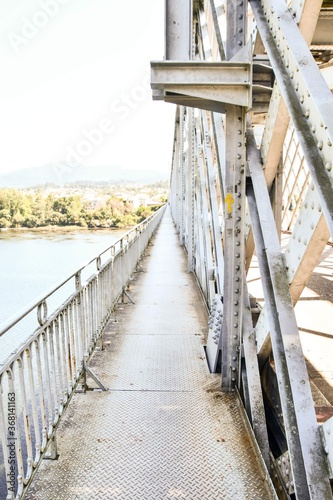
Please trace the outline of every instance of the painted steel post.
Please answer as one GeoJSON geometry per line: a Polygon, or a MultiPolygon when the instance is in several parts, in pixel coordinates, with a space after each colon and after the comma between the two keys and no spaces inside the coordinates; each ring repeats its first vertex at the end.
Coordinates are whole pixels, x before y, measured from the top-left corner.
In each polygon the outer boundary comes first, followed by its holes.
{"type": "Polygon", "coordinates": [[[192,10],[192,0],[166,0],[165,7],[165,56],[165,60],[176,60],[183,61],[191,59],[191,45],[192,21],[193,17],[192,10]]]}
{"type": "MultiPolygon", "coordinates": [[[[245,195],[245,145],[246,113],[245,108],[227,104],[226,109],[225,125],[226,141],[225,203],[224,258],[225,265],[224,274],[224,289],[223,293],[224,313],[222,328],[222,389],[226,392],[233,391],[235,387],[240,381],[240,351],[242,331],[242,316],[244,264],[245,195]]],[[[226,58],[236,60],[238,53],[246,44],[247,1],[234,2],[233,0],[228,0],[226,4],[227,22],[227,33],[226,58]]]]}

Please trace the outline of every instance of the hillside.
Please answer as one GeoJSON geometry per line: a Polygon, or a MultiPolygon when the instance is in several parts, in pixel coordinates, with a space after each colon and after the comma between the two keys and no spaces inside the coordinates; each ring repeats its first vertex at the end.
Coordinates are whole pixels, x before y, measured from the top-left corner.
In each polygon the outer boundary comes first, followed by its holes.
{"type": "Polygon", "coordinates": [[[49,184],[57,186],[63,186],[67,184],[80,183],[102,184],[103,183],[119,183],[123,182],[132,183],[151,183],[168,178],[168,174],[147,170],[124,169],[114,166],[107,166],[89,167],[81,165],[72,165],[65,163],[52,163],[44,166],[17,170],[9,173],[0,174],[0,188],[8,187],[21,188],[25,188],[49,184]]]}

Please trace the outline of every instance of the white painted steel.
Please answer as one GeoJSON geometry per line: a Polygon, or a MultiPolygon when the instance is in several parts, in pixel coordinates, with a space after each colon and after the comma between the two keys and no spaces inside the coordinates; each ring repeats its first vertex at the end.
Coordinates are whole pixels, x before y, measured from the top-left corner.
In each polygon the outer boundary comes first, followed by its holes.
{"type": "Polygon", "coordinates": [[[330,466],[330,478],[333,479],[333,417],[330,418],[330,419],[325,422],[324,423],[322,427],[323,427],[323,431],[325,444],[325,450],[328,456],[328,458],[330,466]]]}
{"type": "MultiPolygon", "coordinates": [[[[329,237],[328,225],[332,224],[332,98],[308,47],[315,32],[320,9],[319,1],[290,1],[250,0],[259,34],[253,46],[258,53],[252,54],[254,63],[264,60],[267,74],[271,64],[275,80],[262,140],[255,130],[259,150],[250,141],[248,132],[245,145],[245,109],[237,109],[223,93],[216,95],[216,104],[204,99],[199,83],[216,82],[216,66],[221,60],[220,84],[231,82],[233,72],[224,75],[225,58],[244,61],[247,56],[246,24],[252,21],[252,13],[246,9],[246,2],[224,2],[223,8],[218,1],[204,0],[195,11],[197,68],[180,63],[175,72],[175,66],[159,67],[154,83],[165,101],[205,110],[195,111],[197,118],[196,146],[198,153],[197,180],[194,184],[196,225],[193,231],[196,263],[194,269],[212,315],[207,334],[207,356],[212,367],[217,358],[211,353],[214,339],[219,341],[217,354],[222,346],[222,388],[231,391],[235,386],[242,392],[249,415],[256,410],[255,396],[245,393],[257,390],[259,377],[249,370],[241,371],[240,366],[252,367],[257,355],[260,371],[274,356],[283,416],[283,423],[293,476],[292,484],[284,485],[287,491],[296,491],[296,497],[302,499],[331,498],[324,450],[321,441],[293,308],[315,268],[329,237]],[[263,306],[255,329],[255,343],[251,341],[251,318],[241,296],[236,298],[242,278],[250,265],[254,249],[254,241],[260,266],[260,277],[264,291],[263,306]],[[217,295],[223,298],[223,322],[222,335],[218,335],[219,323],[215,317],[213,298],[217,295]],[[218,277],[219,268],[217,219],[222,231],[222,254],[225,266],[222,277],[218,277]],[[253,225],[251,229],[246,218],[245,178],[249,184],[248,197],[253,225]],[[246,164],[242,147],[247,148],[247,160],[251,162],[249,151],[256,149],[255,168],[246,164]],[[285,251],[281,247],[281,228],[292,233],[285,251]],[[176,93],[184,93],[192,85],[191,95],[186,98],[176,93]],[[209,148],[201,155],[201,144],[209,148]],[[212,171],[218,173],[212,183],[212,171]],[[174,96],[167,95],[171,87],[174,96]],[[293,124],[288,128],[291,115],[293,124]]],[[[254,110],[248,113],[248,122],[258,123],[254,110]]],[[[178,173],[173,168],[171,186],[178,184],[173,178],[178,173]]],[[[189,200],[194,194],[184,191],[183,195],[189,200]]],[[[179,218],[173,209],[175,223],[179,224],[179,218]]],[[[288,474],[280,480],[287,482],[288,474]]]]}

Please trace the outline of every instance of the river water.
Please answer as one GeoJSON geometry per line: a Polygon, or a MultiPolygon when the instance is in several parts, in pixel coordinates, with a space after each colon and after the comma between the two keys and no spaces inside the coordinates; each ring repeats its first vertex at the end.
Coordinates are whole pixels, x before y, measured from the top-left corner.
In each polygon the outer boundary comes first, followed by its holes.
{"type": "MultiPolygon", "coordinates": [[[[29,304],[79,269],[84,264],[117,241],[127,231],[121,230],[106,230],[55,231],[0,231],[0,331],[8,319],[23,311],[29,304]]],[[[21,333],[19,339],[15,333],[8,332],[0,340],[0,365],[7,357],[24,339],[21,333]]],[[[33,332],[26,332],[27,337],[33,332]]]]}

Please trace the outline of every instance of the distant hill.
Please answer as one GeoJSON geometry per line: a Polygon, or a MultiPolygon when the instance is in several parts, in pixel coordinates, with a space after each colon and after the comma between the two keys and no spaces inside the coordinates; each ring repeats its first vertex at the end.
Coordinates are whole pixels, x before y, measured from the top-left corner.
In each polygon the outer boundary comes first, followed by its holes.
{"type": "Polygon", "coordinates": [[[58,186],[62,186],[66,184],[81,183],[86,183],[97,184],[110,182],[115,183],[127,182],[132,183],[151,183],[167,179],[169,175],[149,170],[140,170],[124,169],[114,166],[109,166],[89,167],[81,165],[71,165],[67,163],[58,163],[52,163],[44,166],[31,168],[22,169],[8,173],[0,174],[0,188],[10,187],[17,188],[25,188],[48,184],[52,184],[58,186]]]}

